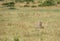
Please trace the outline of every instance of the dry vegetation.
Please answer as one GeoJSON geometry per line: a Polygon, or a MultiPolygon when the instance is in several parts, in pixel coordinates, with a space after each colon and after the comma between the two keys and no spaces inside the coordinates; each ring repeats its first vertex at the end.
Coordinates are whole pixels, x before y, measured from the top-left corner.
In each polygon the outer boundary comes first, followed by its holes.
{"type": "Polygon", "coordinates": [[[20,0],[1,0],[3,1],[0,0],[0,8],[1,6],[4,7],[39,7],[52,6],[58,6],[56,5],[60,4],[60,0],[22,0],[24,1],[20,0]]]}
{"type": "Polygon", "coordinates": [[[59,7],[57,8],[57,7],[47,7],[45,8],[45,7],[42,8],[42,7],[41,8],[28,8],[28,7],[27,8],[19,8],[20,9],[10,10],[10,9],[6,9],[6,8],[0,8],[0,41],[60,41],[60,10],[59,7]],[[43,23],[44,29],[40,29],[39,27],[40,27],[39,24],[40,24],[40,20],[43,23]],[[39,28],[39,29],[38,28],[39,28]]]}
{"type": "Polygon", "coordinates": [[[26,2],[22,3],[18,2],[17,3],[11,2],[13,3],[9,2],[7,1],[9,0],[7,0],[6,4],[5,2],[6,0],[4,2],[0,2],[0,41],[60,41],[60,1],[58,0],[58,2],[59,4],[52,6],[50,6],[50,5],[54,3],[55,2],[51,3],[50,1],[51,4],[48,6],[45,6],[44,5],[46,5],[48,2],[46,3],[47,2],[44,3],[42,2],[46,1],[45,0],[41,0],[42,3],[44,4],[42,5],[44,6],[40,6],[39,5],[40,3],[36,1],[37,2],[32,3],[31,1],[29,4],[26,4],[26,2]],[[28,7],[24,7],[27,6],[28,5],[28,7]],[[32,8],[33,7],[35,8],[32,8]],[[10,8],[12,9],[9,9],[10,8]]]}

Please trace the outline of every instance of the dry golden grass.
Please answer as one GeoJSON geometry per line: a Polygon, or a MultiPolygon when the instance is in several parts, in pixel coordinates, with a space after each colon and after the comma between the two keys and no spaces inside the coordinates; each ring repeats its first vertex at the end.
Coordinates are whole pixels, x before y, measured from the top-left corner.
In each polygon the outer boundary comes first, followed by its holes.
{"type": "Polygon", "coordinates": [[[14,38],[19,38],[19,41],[60,41],[60,12],[59,8],[54,8],[56,9],[53,8],[53,10],[50,6],[49,8],[21,8],[17,10],[11,10],[3,8],[3,10],[1,7],[0,12],[0,41],[14,41],[14,38]],[[39,25],[40,20],[41,21],[43,22],[44,29],[38,29],[39,25]],[[58,11],[56,10],[58,9],[58,11]]]}

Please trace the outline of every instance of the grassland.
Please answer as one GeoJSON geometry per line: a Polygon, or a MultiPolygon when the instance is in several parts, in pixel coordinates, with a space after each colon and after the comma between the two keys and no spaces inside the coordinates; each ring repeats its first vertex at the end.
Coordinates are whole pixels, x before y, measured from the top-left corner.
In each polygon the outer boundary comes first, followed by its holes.
{"type": "Polygon", "coordinates": [[[20,41],[60,41],[60,8],[59,10],[60,7],[56,8],[58,7],[48,7],[44,8],[46,7],[35,8],[31,8],[27,7],[29,8],[19,8],[21,9],[18,8],[14,10],[4,8],[0,8],[0,41],[14,41],[15,38],[18,38],[19,40],[20,41]],[[44,29],[37,29],[39,26],[39,22],[42,21],[43,23],[44,29]]]}

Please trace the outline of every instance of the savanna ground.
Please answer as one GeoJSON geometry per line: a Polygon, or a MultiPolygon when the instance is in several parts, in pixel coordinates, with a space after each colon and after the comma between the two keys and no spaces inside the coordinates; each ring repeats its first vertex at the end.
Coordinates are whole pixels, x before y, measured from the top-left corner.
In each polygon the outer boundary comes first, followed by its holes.
{"type": "Polygon", "coordinates": [[[59,10],[60,7],[48,7],[44,8],[46,7],[34,8],[27,7],[25,8],[20,8],[13,10],[5,8],[0,8],[0,41],[14,41],[17,37],[19,40],[20,41],[60,41],[60,8],[59,10]],[[40,21],[42,21],[44,28],[45,29],[37,29],[39,26],[40,21]]]}

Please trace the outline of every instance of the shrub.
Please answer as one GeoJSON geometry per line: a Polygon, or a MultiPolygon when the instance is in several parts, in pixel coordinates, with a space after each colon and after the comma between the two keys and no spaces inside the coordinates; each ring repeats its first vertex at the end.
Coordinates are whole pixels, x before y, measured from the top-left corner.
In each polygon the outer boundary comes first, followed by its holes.
{"type": "Polygon", "coordinates": [[[15,0],[15,2],[24,2],[24,0],[15,0]]]}
{"type": "Polygon", "coordinates": [[[57,0],[57,4],[60,4],[60,0],[57,0]]]}
{"type": "Polygon", "coordinates": [[[9,6],[14,6],[15,3],[13,2],[8,3],[11,5],[9,6]]]}
{"type": "Polygon", "coordinates": [[[1,5],[8,7],[14,7],[15,2],[14,4],[14,2],[10,2],[8,3],[4,3],[1,5]]]}
{"type": "Polygon", "coordinates": [[[26,2],[34,2],[34,0],[23,0],[26,2]]]}
{"type": "Polygon", "coordinates": [[[4,3],[2,4],[4,7],[8,7],[9,3],[4,3]]]}
{"type": "Polygon", "coordinates": [[[5,0],[0,0],[0,1],[4,1],[5,0]]]}
{"type": "Polygon", "coordinates": [[[57,2],[57,4],[60,4],[60,2],[57,2]]]}
{"type": "Polygon", "coordinates": [[[14,41],[19,41],[19,39],[17,38],[15,38],[14,41]]]}
{"type": "Polygon", "coordinates": [[[28,7],[30,6],[26,4],[25,6],[24,4],[24,7],[28,7]]]}
{"type": "Polygon", "coordinates": [[[35,8],[33,7],[38,7],[34,5],[32,6],[31,7],[35,8]]]}
{"type": "Polygon", "coordinates": [[[12,7],[8,9],[12,9],[15,10],[17,8],[12,7]]]}
{"type": "Polygon", "coordinates": [[[56,5],[56,2],[53,0],[47,0],[43,2],[40,6],[51,6],[56,5]]]}
{"type": "Polygon", "coordinates": [[[41,7],[43,5],[40,4],[37,6],[41,7]]]}
{"type": "Polygon", "coordinates": [[[10,9],[14,9],[15,2],[14,4],[14,2],[11,2],[7,3],[3,3],[2,5],[5,7],[10,7],[10,9]]]}

